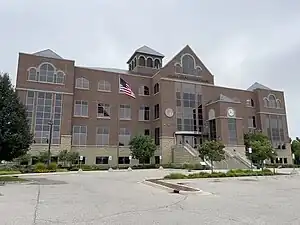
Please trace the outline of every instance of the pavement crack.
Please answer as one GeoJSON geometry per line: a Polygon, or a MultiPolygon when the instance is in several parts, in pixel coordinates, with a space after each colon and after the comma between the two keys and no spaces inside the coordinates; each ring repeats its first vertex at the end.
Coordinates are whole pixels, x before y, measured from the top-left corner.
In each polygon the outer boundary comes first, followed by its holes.
{"type": "Polygon", "coordinates": [[[37,217],[38,208],[40,201],[40,190],[41,192],[40,187],[40,185],[38,185],[38,190],[37,194],[36,203],[34,208],[34,212],[33,225],[36,225],[37,217]]]}
{"type": "Polygon", "coordinates": [[[180,205],[180,203],[184,202],[188,197],[189,196],[184,196],[184,197],[177,201],[170,204],[154,207],[152,208],[144,209],[130,210],[117,213],[96,218],[86,221],[83,222],[89,222],[102,219],[108,219],[112,217],[120,216],[121,215],[134,213],[147,212],[155,210],[169,208],[175,206],[180,205]]]}

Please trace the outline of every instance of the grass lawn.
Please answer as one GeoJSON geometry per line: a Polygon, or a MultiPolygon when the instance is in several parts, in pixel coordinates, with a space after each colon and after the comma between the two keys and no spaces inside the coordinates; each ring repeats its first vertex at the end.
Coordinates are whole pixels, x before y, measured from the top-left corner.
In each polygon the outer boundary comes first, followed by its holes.
{"type": "Polygon", "coordinates": [[[27,180],[22,178],[11,176],[0,176],[0,182],[24,182],[29,180],[27,180]]]}

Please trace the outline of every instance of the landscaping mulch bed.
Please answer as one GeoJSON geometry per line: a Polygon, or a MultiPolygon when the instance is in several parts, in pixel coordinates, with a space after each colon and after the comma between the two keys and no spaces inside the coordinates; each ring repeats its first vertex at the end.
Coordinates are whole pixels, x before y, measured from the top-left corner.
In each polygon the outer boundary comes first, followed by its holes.
{"type": "Polygon", "coordinates": [[[172,189],[178,191],[195,192],[200,191],[197,189],[189,187],[176,184],[169,183],[162,181],[164,180],[158,179],[149,179],[145,181],[151,182],[155,184],[161,185],[172,189]]]}

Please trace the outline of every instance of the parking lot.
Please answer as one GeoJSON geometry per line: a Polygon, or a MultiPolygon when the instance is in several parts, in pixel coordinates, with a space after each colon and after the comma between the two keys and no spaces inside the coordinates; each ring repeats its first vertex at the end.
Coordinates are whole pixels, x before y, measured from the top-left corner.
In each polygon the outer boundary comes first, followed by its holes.
{"type": "Polygon", "coordinates": [[[298,208],[300,200],[300,175],[291,176],[228,178],[192,180],[179,181],[175,180],[169,182],[182,182],[202,190],[207,194],[176,194],[170,193],[164,189],[157,188],[141,183],[146,178],[159,178],[170,173],[170,170],[136,170],[138,171],[87,172],[59,175],[40,175],[29,177],[36,182],[28,184],[8,184],[0,187],[0,225],[30,225],[34,224],[43,225],[49,224],[80,225],[98,224],[129,225],[141,224],[146,225],[161,224],[165,225],[212,224],[230,225],[239,224],[276,224],[280,225],[287,224],[300,224],[298,213],[298,208]]]}

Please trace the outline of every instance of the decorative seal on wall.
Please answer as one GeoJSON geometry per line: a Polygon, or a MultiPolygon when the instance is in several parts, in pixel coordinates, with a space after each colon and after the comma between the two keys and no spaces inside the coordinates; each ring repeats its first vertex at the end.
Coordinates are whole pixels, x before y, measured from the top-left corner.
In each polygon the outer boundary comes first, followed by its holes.
{"type": "Polygon", "coordinates": [[[227,109],[227,117],[235,117],[236,115],[236,113],[234,109],[230,107],[228,108],[227,109]]]}
{"type": "Polygon", "coordinates": [[[165,111],[165,115],[170,118],[173,117],[174,113],[174,112],[171,108],[167,108],[165,111]]]}

